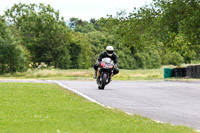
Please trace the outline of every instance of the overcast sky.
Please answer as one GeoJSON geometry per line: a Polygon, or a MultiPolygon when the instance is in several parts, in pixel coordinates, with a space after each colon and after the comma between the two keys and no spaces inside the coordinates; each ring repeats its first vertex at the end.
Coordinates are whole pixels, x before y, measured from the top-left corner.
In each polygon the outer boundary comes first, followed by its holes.
{"type": "Polygon", "coordinates": [[[14,4],[15,3],[24,3],[28,4],[33,3],[37,3],[35,4],[41,3],[50,4],[54,9],[59,10],[60,14],[60,16],[63,16],[65,20],[69,20],[69,18],[74,17],[79,18],[83,20],[89,21],[92,18],[98,19],[102,17],[106,17],[107,14],[115,16],[118,11],[124,10],[128,13],[133,11],[134,7],[138,8],[144,6],[145,4],[149,4],[153,1],[151,0],[0,0],[0,15],[3,15],[5,10],[11,8],[14,4]]]}

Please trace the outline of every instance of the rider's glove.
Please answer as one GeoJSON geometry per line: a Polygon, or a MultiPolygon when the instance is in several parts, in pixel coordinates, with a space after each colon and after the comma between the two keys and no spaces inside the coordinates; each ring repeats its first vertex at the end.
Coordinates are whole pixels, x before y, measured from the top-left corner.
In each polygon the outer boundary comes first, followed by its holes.
{"type": "Polygon", "coordinates": [[[117,65],[115,63],[114,68],[117,68],[117,65]]]}
{"type": "Polygon", "coordinates": [[[100,63],[97,59],[96,64],[98,67],[100,64],[100,63]]]}

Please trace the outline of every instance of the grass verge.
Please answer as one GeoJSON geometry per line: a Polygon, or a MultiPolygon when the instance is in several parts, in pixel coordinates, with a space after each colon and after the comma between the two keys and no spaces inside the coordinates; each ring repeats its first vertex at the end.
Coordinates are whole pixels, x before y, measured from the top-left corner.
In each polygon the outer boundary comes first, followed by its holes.
{"type": "MultiPolygon", "coordinates": [[[[93,80],[94,71],[91,67],[91,69],[72,69],[66,70],[54,69],[48,70],[50,69],[39,69],[29,70],[26,72],[21,73],[17,72],[18,73],[10,74],[0,75],[0,79],[11,78],[20,78],[24,79],[25,78],[44,79],[54,79],[61,80],[65,79],[70,80],[93,80]]],[[[163,80],[163,70],[162,68],[160,69],[150,69],[142,70],[144,69],[134,70],[126,70],[120,69],[120,73],[114,76],[113,79],[116,80],[163,80]]]]}
{"type": "Polygon", "coordinates": [[[0,132],[3,133],[57,133],[128,133],[132,132],[137,133],[196,133],[193,129],[187,127],[181,126],[173,126],[169,124],[165,124],[157,123],[147,118],[136,115],[128,115],[121,111],[114,109],[108,109],[101,106],[95,103],[92,103],[80,97],[73,93],[61,88],[57,85],[53,84],[29,83],[0,83],[0,132]]]}

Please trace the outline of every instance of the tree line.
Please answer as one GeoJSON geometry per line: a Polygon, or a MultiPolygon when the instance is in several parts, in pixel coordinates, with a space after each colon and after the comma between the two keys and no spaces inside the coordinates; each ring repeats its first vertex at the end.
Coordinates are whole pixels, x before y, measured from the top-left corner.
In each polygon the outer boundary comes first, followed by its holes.
{"type": "Polygon", "coordinates": [[[116,16],[108,15],[97,20],[93,19],[89,21],[84,21],[78,18],[72,18],[67,22],[65,22],[63,17],[61,17],[58,10],[56,10],[49,5],[42,4],[30,4],[28,5],[20,3],[15,5],[6,11],[4,15],[0,17],[0,74],[19,71],[25,71],[30,67],[36,68],[42,61],[49,66],[62,69],[86,69],[92,67],[101,52],[104,51],[107,45],[112,45],[117,53],[119,62],[119,68],[124,69],[131,69],[146,68],[150,69],[154,68],[158,68],[162,65],[170,64],[179,65],[182,63],[189,63],[194,60],[198,60],[200,56],[200,16],[200,4],[199,0],[154,0],[152,4],[144,6],[138,9],[134,8],[133,12],[129,13],[122,11],[118,12],[116,16]]]}

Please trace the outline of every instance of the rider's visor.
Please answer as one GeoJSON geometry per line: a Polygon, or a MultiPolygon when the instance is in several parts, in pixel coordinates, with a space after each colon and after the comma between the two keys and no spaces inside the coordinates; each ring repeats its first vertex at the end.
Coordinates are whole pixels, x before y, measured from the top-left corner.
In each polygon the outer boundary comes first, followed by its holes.
{"type": "Polygon", "coordinates": [[[113,51],[105,51],[109,54],[113,54],[113,51]]]}

